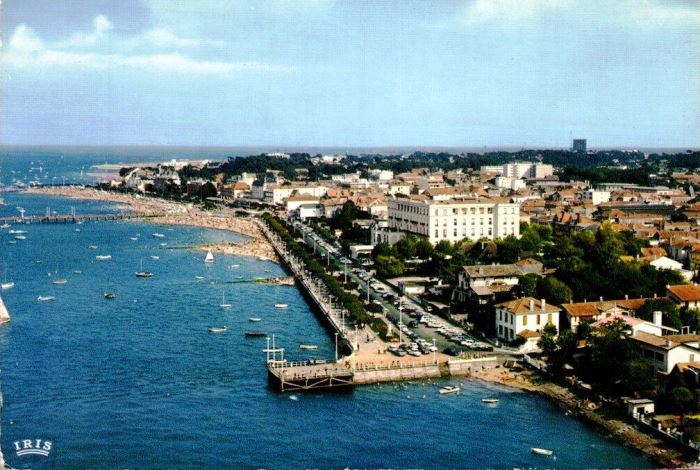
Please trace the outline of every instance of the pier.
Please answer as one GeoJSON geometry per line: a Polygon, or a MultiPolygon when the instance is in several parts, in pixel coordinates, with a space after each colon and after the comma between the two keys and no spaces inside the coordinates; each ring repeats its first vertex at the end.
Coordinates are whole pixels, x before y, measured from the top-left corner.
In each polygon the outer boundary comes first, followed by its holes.
{"type": "Polygon", "coordinates": [[[148,215],[133,213],[110,213],[108,214],[82,214],[38,215],[4,217],[0,217],[0,223],[15,224],[33,224],[37,223],[50,224],[62,224],[88,222],[112,221],[158,217],[161,215],[148,215]]]}
{"type": "Polygon", "coordinates": [[[384,343],[365,346],[364,354],[360,354],[361,340],[358,331],[348,329],[345,324],[345,313],[342,308],[334,304],[324,288],[322,282],[310,276],[300,261],[290,254],[280,238],[267,227],[265,223],[259,222],[260,228],[270,241],[277,253],[289,268],[324,320],[333,331],[335,338],[336,355],[335,360],[316,360],[291,362],[284,359],[284,348],[277,348],[274,337],[268,338],[267,355],[267,370],[269,383],[276,390],[280,392],[351,388],[355,386],[386,382],[427,379],[456,376],[466,376],[477,370],[498,365],[501,361],[494,355],[486,355],[477,352],[465,359],[450,358],[441,354],[434,354],[429,357],[390,357],[365,353],[370,348],[379,348],[383,355],[388,345],[384,343]],[[339,358],[339,348],[350,354],[339,358]]]}

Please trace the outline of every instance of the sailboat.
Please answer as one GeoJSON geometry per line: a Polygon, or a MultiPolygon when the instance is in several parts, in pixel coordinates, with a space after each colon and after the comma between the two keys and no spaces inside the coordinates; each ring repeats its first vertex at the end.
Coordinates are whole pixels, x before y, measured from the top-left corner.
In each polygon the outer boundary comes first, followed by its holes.
{"type": "Polygon", "coordinates": [[[139,271],[135,273],[136,277],[140,277],[145,278],[152,277],[152,273],[147,271],[144,271],[143,268],[143,261],[141,258],[141,266],[140,271],[139,271]]]}
{"type": "Polygon", "coordinates": [[[228,303],[226,303],[225,298],[225,293],[222,292],[222,302],[219,307],[222,309],[228,309],[232,307],[232,304],[228,303]]]}
{"type": "Polygon", "coordinates": [[[0,298],[0,324],[5,323],[10,321],[10,318],[9,313],[1,297],[0,298]]]}
{"type": "Polygon", "coordinates": [[[204,261],[206,262],[204,263],[214,263],[215,260],[212,252],[210,251],[212,250],[208,250],[204,261]]]}
{"type": "Polygon", "coordinates": [[[4,281],[0,284],[0,289],[3,290],[7,290],[12,288],[15,286],[14,282],[8,282],[7,279],[7,265],[5,265],[4,281]]]}

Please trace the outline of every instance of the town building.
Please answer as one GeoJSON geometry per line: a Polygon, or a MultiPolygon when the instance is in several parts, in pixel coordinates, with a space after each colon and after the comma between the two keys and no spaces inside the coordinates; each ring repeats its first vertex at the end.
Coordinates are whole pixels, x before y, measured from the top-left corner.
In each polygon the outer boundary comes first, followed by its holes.
{"type": "Polygon", "coordinates": [[[559,317],[560,310],[557,306],[548,305],[545,299],[538,300],[531,297],[525,297],[496,305],[495,323],[497,337],[502,340],[513,341],[519,336],[525,339],[525,346],[520,350],[527,350],[536,349],[536,344],[540,337],[542,329],[549,324],[553,325],[559,332],[559,317]]]}
{"type": "Polygon", "coordinates": [[[573,152],[587,153],[587,140],[585,139],[574,139],[572,148],[573,152]]]}
{"type": "Polygon", "coordinates": [[[679,305],[686,308],[695,309],[700,308],[700,286],[694,283],[695,284],[683,285],[672,285],[666,287],[666,293],[668,298],[679,305]]]}
{"type": "Polygon", "coordinates": [[[505,199],[477,198],[456,198],[445,200],[437,200],[423,196],[412,196],[408,198],[396,198],[388,201],[388,212],[389,228],[410,233],[427,238],[431,243],[435,244],[443,240],[454,242],[467,238],[471,240],[504,238],[509,235],[519,236],[520,232],[519,204],[505,199]]]}

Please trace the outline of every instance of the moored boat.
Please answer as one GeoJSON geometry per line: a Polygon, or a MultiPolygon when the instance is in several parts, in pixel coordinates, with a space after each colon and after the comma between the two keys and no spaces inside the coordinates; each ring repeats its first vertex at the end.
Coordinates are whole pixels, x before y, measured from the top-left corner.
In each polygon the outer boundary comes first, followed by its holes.
{"type": "Polygon", "coordinates": [[[37,299],[37,301],[42,302],[53,301],[55,300],[55,296],[38,296],[37,299]]]}
{"type": "Polygon", "coordinates": [[[0,284],[0,288],[3,290],[6,290],[14,288],[15,285],[14,282],[7,282],[0,284]]]}
{"type": "Polygon", "coordinates": [[[164,238],[165,236],[164,234],[160,233],[153,233],[152,236],[156,238],[164,238]]]}
{"type": "Polygon", "coordinates": [[[532,453],[537,454],[535,455],[549,456],[553,455],[553,451],[551,450],[540,448],[535,447],[531,448],[532,453]]]}
{"type": "Polygon", "coordinates": [[[94,257],[98,260],[110,260],[112,258],[111,255],[97,255],[94,257]]]}
{"type": "Polygon", "coordinates": [[[305,350],[317,350],[319,346],[315,345],[305,344],[300,344],[299,347],[300,349],[305,350]]]}
{"type": "Polygon", "coordinates": [[[66,279],[58,279],[52,282],[54,283],[52,284],[57,285],[64,285],[68,283],[68,280],[66,279]]]}
{"type": "Polygon", "coordinates": [[[227,327],[226,326],[223,326],[219,327],[209,327],[208,330],[211,333],[222,333],[227,331],[227,327]]]}
{"type": "Polygon", "coordinates": [[[457,386],[453,386],[449,385],[451,386],[446,386],[441,388],[439,391],[440,394],[459,394],[460,390],[461,389],[457,386]]]}
{"type": "Polygon", "coordinates": [[[263,337],[267,336],[267,333],[263,331],[246,331],[244,334],[245,336],[250,337],[263,337]]]}
{"type": "Polygon", "coordinates": [[[251,322],[260,322],[261,320],[261,318],[255,317],[250,317],[248,320],[251,322]]]}
{"type": "Polygon", "coordinates": [[[214,263],[215,260],[212,252],[210,251],[212,250],[208,250],[204,261],[206,262],[204,263],[214,263]]]}
{"type": "Polygon", "coordinates": [[[280,304],[275,304],[274,307],[278,309],[286,309],[288,306],[288,304],[278,303],[280,304]]]}
{"type": "Polygon", "coordinates": [[[482,403],[491,404],[495,404],[499,402],[499,400],[500,399],[496,398],[486,397],[488,398],[483,398],[481,399],[482,403]]]}
{"type": "Polygon", "coordinates": [[[104,294],[104,298],[110,300],[112,300],[116,298],[116,294],[111,292],[105,292],[104,294]]]}

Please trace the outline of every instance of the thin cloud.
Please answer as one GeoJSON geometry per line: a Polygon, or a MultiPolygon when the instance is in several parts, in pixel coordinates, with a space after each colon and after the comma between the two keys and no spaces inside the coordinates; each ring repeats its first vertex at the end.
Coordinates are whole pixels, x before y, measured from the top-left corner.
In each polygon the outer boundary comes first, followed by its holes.
{"type": "Polygon", "coordinates": [[[541,10],[558,6],[562,3],[562,0],[473,0],[467,7],[463,14],[464,18],[467,23],[477,23],[496,20],[506,18],[526,18],[531,16],[541,10]]]}
{"type": "MultiPolygon", "coordinates": [[[[100,15],[93,22],[92,32],[74,34],[67,39],[50,44],[40,38],[37,34],[24,24],[17,25],[10,38],[3,59],[4,64],[17,68],[68,67],[97,70],[130,68],[158,71],[181,72],[204,74],[224,74],[248,71],[269,72],[288,72],[293,68],[254,61],[230,61],[202,60],[190,57],[178,51],[151,53],[140,53],[106,52],[97,50],[102,43],[110,40],[109,34],[114,27],[107,17],[100,15]]],[[[198,47],[203,45],[224,46],[223,42],[202,40],[191,38],[180,38],[168,30],[161,28],[123,40],[123,44],[129,44],[130,48],[143,48],[147,45],[149,49],[186,48],[198,47]]]]}

